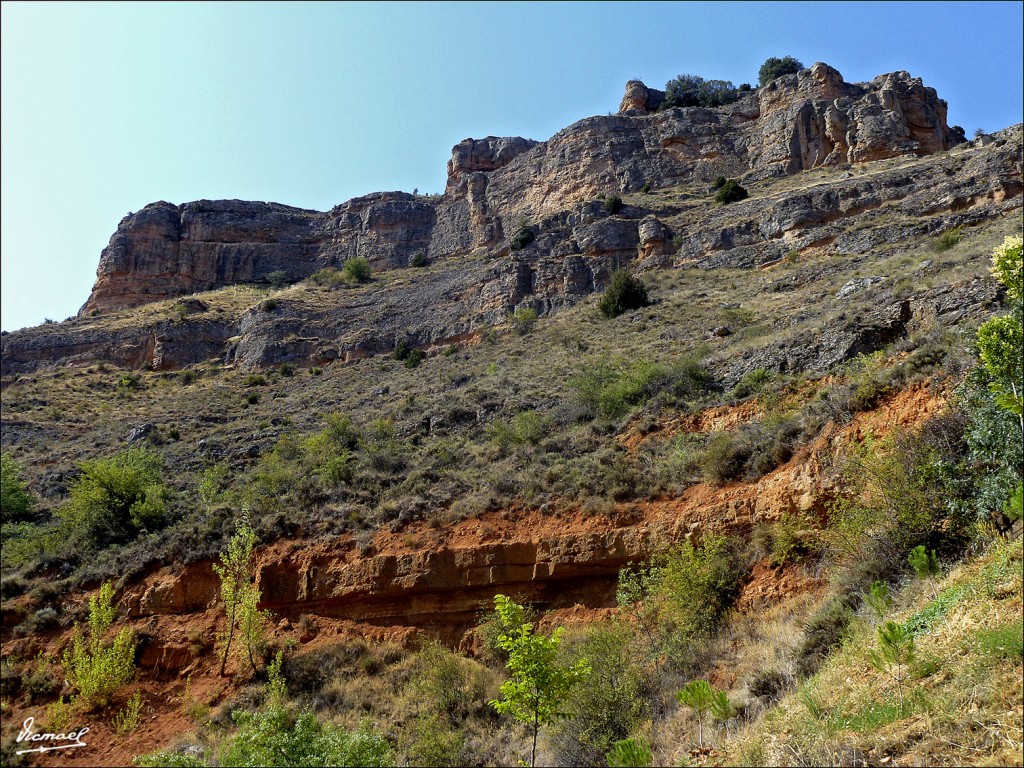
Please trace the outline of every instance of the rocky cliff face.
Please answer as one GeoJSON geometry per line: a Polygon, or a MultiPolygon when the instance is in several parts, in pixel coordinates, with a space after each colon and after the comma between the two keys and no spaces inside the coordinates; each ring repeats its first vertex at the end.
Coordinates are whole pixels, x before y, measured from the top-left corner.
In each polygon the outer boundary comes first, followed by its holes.
{"type": "Polygon", "coordinates": [[[496,257],[523,221],[535,222],[560,213],[573,216],[573,208],[601,193],[631,192],[646,185],[657,188],[723,175],[762,178],[828,165],[859,163],[907,154],[924,155],[949,149],[956,141],[946,124],[946,104],[930,89],[904,71],[883,75],[866,84],[846,84],[837,71],[821,63],[798,74],[780,78],[732,105],[718,109],[685,108],[655,112],[665,94],[630,80],[618,115],[583,119],[543,143],[517,137],[466,139],[453,148],[445,194],[439,198],[385,192],[351,200],[324,214],[275,204],[237,201],[200,201],[177,206],[161,201],[123,219],[101,257],[95,286],[81,313],[88,315],[236,283],[263,282],[271,272],[283,272],[290,282],[355,256],[368,258],[378,271],[403,266],[419,251],[437,259],[466,253],[477,247],[492,247],[496,257]]]}

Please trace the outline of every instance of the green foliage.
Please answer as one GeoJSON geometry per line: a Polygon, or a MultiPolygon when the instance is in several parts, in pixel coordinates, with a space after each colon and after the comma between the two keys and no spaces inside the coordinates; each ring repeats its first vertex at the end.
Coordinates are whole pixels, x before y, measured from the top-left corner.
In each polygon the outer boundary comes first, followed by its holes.
{"type": "Polygon", "coordinates": [[[759,69],[758,74],[759,86],[762,87],[773,80],[784,75],[795,74],[804,68],[803,64],[798,60],[791,56],[786,56],[781,58],[773,57],[768,57],[759,69]]]}
{"type": "Polygon", "coordinates": [[[893,602],[888,585],[881,581],[875,579],[871,584],[864,598],[865,603],[878,619],[882,619],[892,610],[893,602]]]}
{"type": "Polygon", "coordinates": [[[125,626],[118,631],[112,642],[106,641],[106,636],[113,623],[117,609],[112,605],[113,587],[110,582],[103,582],[98,593],[89,598],[89,631],[87,640],[77,624],[74,629],[70,647],[63,653],[62,662],[67,680],[78,692],[73,704],[80,705],[87,709],[106,705],[121,686],[130,681],[135,673],[135,642],[131,629],[125,626]]]}
{"type": "Polygon", "coordinates": [[[831,599],[809,619],[800,645],[797,650],[797,673],[806,676],[813,674],[832,650],[840,646],[846,636],[852,618],[852,614],[848,602],[843,598],[838,596],[831,599]]]}
{"type": "Polygon", "coordinates": [[[973,642],[979,654],[990,658],[1005,659],[1018,664],[1024,659],[1024,623],[1019,619],[1015,622],[1011,622],[1000,626],[979,628],[974,635],[973,642]]]}
{"type": "Polygon", "coordinates": [[[287,282],[287,273],[283,270],[275,270],[267,273],[266,278],[267,282],[271,284],[272,287],[279,289],[283,287],[287,282]]]}
{"type": "Polygon", "coordinates": [[[994,250],[992,272],[1006,288],[1007,296],[1011,303],[1019,303],[1024,301],[1024,238],[1018,237],[1007,237],[1001,245],[994,250]]]}
{"type": "Polygon", "coordinates": [[[1003,510],[1003,514],[1012,522],[1018,521],[1024,517],[1024,484],[1018,484],[1016,489],[1004,506],[1003,510]]]}
{"type": "Polygon", "coordinates": [[[962,227],[957,227],[943,233],[935,242],[933,247],[936,252],[943,252],[952,248],[958,244],[962,238],[962,227]]]}
{"type": "Polygon", "coordinates": [[[514,446],[525,445],[536,445],[544,438],[551,429],[553,425],[551,418],[535,411],[524,411],[513,417],[510,422],[496,421],[489,425],[487,429],[488,434],[499,448],[506,450],[514,446]]]}
{"type": "Polygon", "coordinates": [[[356,257],[345,260],[342,270],[342,275],[350,281],[357,283],[361,283],[369,281],[372,276],[372,272],[370,264],[366,258],[360,257],[356,257]]]}
{"type": "Polygon", "coordinates": [[[229,475],[229,468],[226,462],[219,462],[208,467],[203,471],[197,491],[200,499],[207,509],[211,509],[219,500],[226,485],[229,475]]]}
{"type": "Polygon", "coordinates": [[[613,215],[618,213],[622,210],[623,206],[622,198],[616,195],[606,198],[603,204],[603,207],[606,212],[613,215]]]}
{"type": "Polygon", "coordinates": [[[243,386],[249,388],[249,387],[264,386],[268,385],[266,377],[261,374],[247,374],[243,380],[243,386]]]}
{"type": "Polygon", "coordinates": [[[915,658],[915,644],[914,635],[907,626],[890,621],[878,627],[879,650],[870,650],[869,654],[872,664],[878,671],[888,675],[897,685],[901,714],[905,709],[903,687],[915,658]]]}
{"type": "Polygon", "coordinates": [[[735,179],[728,179],[716,191],[714,197],[715,201],[721,204],[726,204],[743,200],[748,197],[748,192],[735,179]]]}
{"type": "Polygon", "coordinates": [[[425,353],[421,350],[410,345],[407,339],[403,338],[397,340],[392,355],[393,359],[403,361],[406,367],[411,369],[417,367],[425,358],[425,353]]]}
{"type": "Polygon", "coordinates": [[[688,540],[670,550],[660,563],[652,584],[655,602],[659,605],[661,622],[671,633],[688,641],[713,635],[737,595],[743,571],[736,548],[725,536],[706,536],[697,547],[688,540]]]}
{"type": "Polygon", "coordinates": [[[230,541],[227,551],[219,553],[219,563],[213,563],[213,569],[221,581],[220,590],[227,618],[227,627],[221,639],[223,647],[220,671],[221,676],[225,675],[225,670],[236,628],[240,625],[246,645],[246,650],[255,673],[255,657],[259,649],[249,643],[259,640],[260,617],[256,608],[259,598],[258,592],[252,584],[256,535],[246,519],[230,541]]]}
{"type": "Polygon", "coordinates": [[[615,742],[611,750],[606,753],[605,758],[609,768],[647,768],[653,764],[653,756],[650,744],[642,737],[619,740],[615,742]]]}
{"type": "Polygon", "coordinates": [[[967,591],[962,586],[956,586],[945,589],[940,593],[927,605],[908,619],[904,626],[915,636],[928,631],[939,621],[946,616],[951,608],[967,596],[967,591]]]}
{"type": "Polygon", "coordinates": [[[348,284],[350,281],[341,271],[333,267],[325,267],[312,274],[308,279],[313,284],[329,290],[335,290],[348,284]]]}
{"type": "Polygon", "coordinates": [[[115,714],[112,720],[112,724],[116,732],[120,735],[126,735],[132,733],[137,729],[141,715],[142,701],[141,692],[136,691],[130,698],[125,708],[119,712],[115,714]]]}
{"type": "Polygon", "coordinates": [[[533,242],[536,238],[536,232],[532,227],[524,225],[517,232],[511,240],[509,248],[513,251],[521,250],[533,242]]]}
{"type": "Polygon", "coordinates": [[[698,719],[698,741],[699,747],[703,747],[703,717],[709,712],[713,712],[716,719],[725,720],[732,716],[733,712],[725,691],[718,691],[705,680],[692,680],[676,693],[677,700],[683,705],[689,707],[696,712],[698,719]]]}
{"type": "Polygon", "coordinates": [[[924,545],[919,545],[911,550],[908,556],[908,561],[918,578],[925,580],[935,577],[939,572],[938,558],[935,550],[927,551],[924,545]]]}
{"type": "Polygon", "coordinates": [[[84,461],[80,466],[80,475],[70,490],[68,503],[57,513],[73,531],[97,546],[123,541],[138,534],[141,530],[152,530],[162,524],[165,518],[169,493],[162,480],[162,458],[144,448],[131,448],[110,458],[84,461]]]}
{"type": "Polygon", "coordinates": [[[564,716],[563,708],[565,700],[573,687],[591,671],[587,659],[582,659],[569,666],[560,665],[557,658],[563,630],[559,627],[550,638],[535,633],[532,624],[525,621],[523,608],[504,595],[495,595],[496,610],[507,630],[499,636],[498,645],[508,653],[507,668],[511,676],[500,687],[502,699],[489,702],[498,713],[509,715],[531,727],[533,735],[531,766],[536,765],[536,744],[539,728],[547,725],[564,716]]]}
{"type": "Polygon", "coordinates": [[[723,80],[708,80],[696,75],[683,74],[669,81],[665,86],[666,97],[660,109],[666,109],[676,107],[691,107],[698,106],[706,108],[713,108],[735,102],[739,97],[741,91],[735,87],[732,82],[723,80]]]}
{"type": "Polygon", "coordinates": [[[637,654],[631,629],[623,624],[600,624],[591,627],[582,637],[563,646],[565,661],[570,665],[586,659],[592,672],[579,681],[568,696],[565,709],[566,717],[553,728],[554,734],[551,740],[556,748],[556,764],[599,765],[601,758],[617,743],[636,731],[650,717],[653,682],[650,671],[637,654]]]}
{"type": "Polygon", "coordinates": [[[0,524],[22,522],[33,518],[32,499],[25,485],[19,477],[21,469],[17,463],[5,452],[0,452],[0,524]]]}
{"type": "Polygon", "coordinates": [[[644,402],[660,393],[679,399],[693,397],[702,392],[709,382],[709,375],[695,358],[684,355],[668,364],[656,363],[643,359],[636,360],[603,358],[586,363],[578,375],[569,379],[569,387],[575,391],[579,403],[596,415],[610,419],[619,418],[634,406],[644,402]]]}
{"type": "Polygon", "coordinates": [[[650,303],[646,287],[640,280],[624,269],[618,269],[613,273],[611,281],[600,299],[598,306],[603,315],[609,318],[614,318],[628,311],[646,306],[650,303]]]}
{"type": "Polygon", "coordinates": [[[535,309],[528,307],[520,307],[515,310],[510,317],[514,329],[520,335],[527,335],[532,331],[538,319],[538,314],[535,309]]]}
{"type": "Polygon", "coordinates": [[[422,251],[418,251],[409,258],[409,266],[413,268],[422,268],[428,266],[429,262],[426,253],[422,251]]]}

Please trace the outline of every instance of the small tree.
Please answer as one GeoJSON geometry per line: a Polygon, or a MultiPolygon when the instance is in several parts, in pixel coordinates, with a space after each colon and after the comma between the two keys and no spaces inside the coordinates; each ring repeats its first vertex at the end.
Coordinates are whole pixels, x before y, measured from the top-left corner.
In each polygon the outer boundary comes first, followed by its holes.
{"type": "Polygon", "coordinates": [[[716,692],[706,680],[695,680],[686,684],[676,695],[678,701],[683,705],[690,707],[696,712],[698,720],[698,746],[703,748],[703,716],[712,709],[716,700],[716,692]]]}
{"type": "Polygon", "coordinates": [[[246,519],[231,540],[227,551],[219,554],[220,563],[213,564],[213,568],[221,581],[221,595],[224,603],[228,621],[223,640],[223,649],[222,660],[219,675],[224,676],[230,650],[237,624],[247,613],[247,604],[251,604],[251,571],[253,567],[253,552],[257,536],[246,519]]]}
{"type": "Polygon", "coordinates": [[[918,578],[930,584],[933,593],[933,597],[937,598],[937,592],[934,583],[934,577],[938,574],[939,570],[937,555],[934,549],[928,552],[924,545],[918,545],[909,552],[908,560],[918,578]]]}
{"type": "Polygon", "coordinates": [[[537,322],[538,314],[535,309],[528,307],[518,307],[512,314],[510,319],[514,328],[519,335],[526,335],[530,333],[537,322]]]}
{"type": "Polygon", "coordinates": [[[991,379],[990,390],[997,405],[1016,415],[1024,436],[1024,308],[1024,239],[1017,237],[1009,237],[994,251],[992,272],[1005,287],[1012,308],[1009,314],[990,319],[979,327],[977,335],[978,352],[984,369],[991,379]]]}
{"type": "Polygon", "coordinates": [[[870,650],[870,660],[878,671],[891,677],[897,683],[901,715],[904,714],[904,703],[903,684],[907,677],[910,667],[915,659],[915,643],[913,633],[905,626],[889,620],[877,629],[880,647],[878,651],[870,650]]]}
{"type": "Polygon", "coordinates": [[[618,269],[613,273],[612,278],[599,303],[599,309],[607,318],[614,318],[630,310],[646,306],[650,303],[646,287],[640,280],[624,269],[618,269]]]}
{"type": "Polygon", "coordinates": [[[115,691],[135,675],[135,641],[130,627],[123,627],[110,643],[104,638],[112,625],[117,609],[112,605],[113,585],[108,581],[101,585],[99,592],[89,598],[89,635],[87,641],[77,624],[74,629],[70,648],[65,651],[62,660],[68,682],[77,690],[79,700],[86,708],[105,705],[115,691]]]}
{"type": "Polygon", "coordinates": [[[784,75],[795,74],[804,68],[803,64],[798,60],[791,56],[786,56],[782,58],[770,57],[760,66],[758,74],[759,84],[762,87],[773,80],[784,75]]]}
{"type": "Polygon", "coordinates": [[[868,593],[864,596],[864,601],[872,612],[881,620],[892,609],[893,601],[887,584],[882,581],[876,580],[871,583],[868,593]]]}
{"type": "Polygon", "coordinates": [[[573,686],[590,671],[588,661],[582,659],[567,667],[559,666],[557,659],[563,629],[558,627],[550,638],[536,634],[531,623],[525,622],[523,607],[501,594],[495,596],[496,610],[503,630],[497,645],[508,653],[507,668],[512,676],[499,687],[503,698],[489,702],[499,713],[512,715],[516,719],[529,725],[532,731],[531,767],[536,765],[536,746],[539,729],[563,716],[561,706],[573,686]]]}

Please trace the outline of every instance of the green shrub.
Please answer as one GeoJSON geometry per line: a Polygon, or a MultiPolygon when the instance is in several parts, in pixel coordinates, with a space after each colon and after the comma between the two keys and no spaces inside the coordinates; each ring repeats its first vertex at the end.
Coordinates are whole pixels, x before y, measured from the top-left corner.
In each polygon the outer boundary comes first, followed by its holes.
{"type": "Polygon", "coordinates": [[[650,303],[646,287],[640,280],[624,269],[618,269],[613,273],[611,281],[601,298],[598,306],[601,312],[608,318],[614,318],[628,311],[646,306],[650,303]]]}
{"type": "Polygon", "coordinates": [[[621,211],[623,207],[623,202],[621,197],[617,196],[613,196],[605,199],[603,206],[606,212],[613,215],[621,211]]]}
{"type": "Polygon", "coordinates": [[[100,546],[121,541],[136,535],[144,529],[152,530],[162,524],[166,514],[169,492],[162,480],[162,458],[144,448],[131,448],[110,458],[84,461],[80,466],[80,475],[70,490],[68,502],[57,513],[73,530],[100,546]]]}
{"type": "Polygon", "coordinates": [[[536,237],[536,232],[532,227],[523,225],[517,232],[510,242],[510,249],[514,251],[521,250],[533,242],[536,237]]]}
{"type": "Polygon", "coordinates": [[[370,264],[366,258],[360,257],[357,257],[346,260],[343,266],[342,271],[343,276],[352,282],[361,283],[369,281],[372,276],[372,272],[370,264]]]}
{"type": "Polygon", "coordinates": [[[418,251],[409,258],[409,266],[413,268],[422,268],[428,266],[429,262],[426,253],[422,251],[418,251]]]}
{"type": "Polygon", "coordinates": [[[511,314],[511,320],[513,327],[519,335],[526,335],[530,333],[534,327],[538,318],[538,314],[535,309],[527,307],[519,307],[511,314]]]}
{"type": "Polygon", "coordinates": [[[646,768],[652,765],[653,757],[650,745],[645,739],[639,737],[635,739],[631,738],[616,741],[611,750],[605,754],[605,759],[609,768],[646,768]]]}
{"type": "Polygon", "coordinates": [[[649,672],[643,665],[634,647],[633,634],[626,625],[594,625],[577,642],[565,643],[565,660],[570,664],[584,658],[589,662],[592,672],[579,681],[569,694],[565,707],[566,717],[554,726],[551,739],[556,749],[557,765],[599,765],[602,757],[637,729],[650,717],[653,682],[649,672]]]}
{"type": "Polygon", "coordinates": [[[411,369],[417,367],[425,358],[425,353],[421,350],[410,345],[409,341],[404,338],[397,340],[392,355],[395,360],[403,361],[406,367],[411,369]]]}
{"type": "Polygon", "coordinates": [[[828,655],[843,642],[852,618],[852,612],[848,601],[841,595],[830,600],[810,618],[805,628],[804,637],[796,652],[796,666],[798,674],[805,676],[814,674],[828,655]]]}
{"type": "Polygon", "coordinates": [[[123,627],[110,644],[106,641],[105,636],[115,617],[116,609],[111,603],[113,595],[113,585],[105,581],[97,594],[89,598],[89,636],[87,641],[78,626],[74,629],[70,647],[64,653],[62,661],[67,679],[77,692],[76,702],[86,709],[106,705],[117,690],[135,675],[135,641],[130,627],[123,627]]]}
{"type": "Polygon", "coordinates": [[[0,524],[26,521],[33,517],[32,499],[25,485],[19,477],[21,469],[17,463],[5,452],[0,452],[0,524]]]}
{"type": "Polygon", "coordinates": [[[313,284],[330,290],[334,290],[346,285],[349,281],[341,271],[333,267],[325,267],[312,274],[308,279],[313,284]]]}
{"type": "Polygon", "coordinates": [[[262,374],[248,374],[243,381],[243,386],[246,387],[267,386],[267,379],[262,374]]]}
{"type": "Polygon", "coordinates": [[[952,248],[961,242],[962,236],[962,227],[957,227],[947,231],[937,238],[933,247],[936,252],[943,252],[952,248]]]}
{"type": "Polygon", "coordinates": [[[725,105],[737,101],[740,92],[731,81],[717,80],[708,80],[696,75],[683,74],[669,81],[665,86],[666,97],[660,108],[665,109],[676,107],[691,107],[698,106],[706,108],[711,108],[725,105]]]}
{"type": "Polygon", "coordinates": [[[724,536],[707,536],[697,547],[688,540],[670,551],[659,566],[653,588],[661,605],[661,618],[673,634],[689,640],[713,635],[736,597],[744,571],[736,546],[724,536]]]}
{"type": "Polygon", "coordinates": [[[266,276],[266,280],[273,288],[280,289],[287,283],[287,273],[283,270],[275,270],[270,272],[266,276]]]}
{"type": "Polygon", "coordinates": [[[762,87],[773,80],[785,75],[796,74],[804,68],[803,64],[798,60],[791,56],[786,56],[782,58],[771,57],[766,60],[759,69],[758,74],[759,86],[762,87]]]}
{"type": "Polygon", "coordinates": [[[732,179],[728,179],[722,186],[717,189],[714,196],[715,201],[721,204],[726,204],[743,200],[748,197],[748,191],[732,179]]]}

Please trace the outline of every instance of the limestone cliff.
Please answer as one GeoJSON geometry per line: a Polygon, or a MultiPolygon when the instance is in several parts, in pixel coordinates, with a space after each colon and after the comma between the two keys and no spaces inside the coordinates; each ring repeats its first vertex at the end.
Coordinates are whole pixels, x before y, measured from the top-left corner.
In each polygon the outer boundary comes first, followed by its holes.
{"type": "Polygon", "coordinates": [[[87,315],[237,283],[266,281],[268,273],[283,272],[289,282],[356,256],[368,258],[376,271],[405,266],[412,255],[421,251],[434,260],[466,253],[477,247],[493,248],[496,257],[523,221],[534,222],[559,214],[580,216],[575,207],[600,195],[635,191],[646,185],[657,188],[724,175],[754,179],[795,173],[820,166],[865,162],[903,155],[926,155],[947,150],[958,141],[946,125],[946,105],[933,90],[903,71],[883,75],[866,84],[847,84],[836,70],[820,62],[807,71],[780,78],[724,108],[679,108],[655,112],[665,95],[635,80],[629,83],[618,115],[584,118],[543,143],[515,137],[464,140],[454,147],[444,196],[432,197],[384,192],[351,200],[323,214],[276,204],[235,201],[200,201],[177,206],[160,201],[124,218],[101,255],[95,286],[81,313],[87,315]]]}

